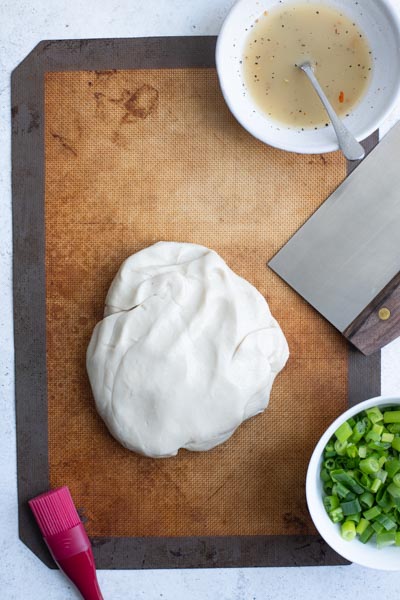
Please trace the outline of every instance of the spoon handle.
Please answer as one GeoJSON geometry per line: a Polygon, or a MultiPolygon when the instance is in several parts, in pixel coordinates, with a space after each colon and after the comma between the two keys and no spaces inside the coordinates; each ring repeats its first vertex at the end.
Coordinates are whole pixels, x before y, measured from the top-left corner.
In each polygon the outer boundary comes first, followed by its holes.
{"type": "Polygon", "coordinates": [[[311,65],[306,63],[300,66],[300,67],[308,77],[324,106],[329,116],[338,139],[339,146],[347,160],[358,160],[364,158],[365,154],[365,151],[363,147],[345,126],[334,110],[315,76],[311,65]]]}

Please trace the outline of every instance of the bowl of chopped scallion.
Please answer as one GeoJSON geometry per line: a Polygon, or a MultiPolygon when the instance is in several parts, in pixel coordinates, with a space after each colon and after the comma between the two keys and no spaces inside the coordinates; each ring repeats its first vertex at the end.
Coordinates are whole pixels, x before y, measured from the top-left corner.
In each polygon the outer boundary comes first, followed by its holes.
{"type": "Polygon", "coordinates": [[[400,570],[400,398],[378,397],[363,402],[349,409],[334,421],[323,435],[316,446],[309,463],[306,482],[306,494],[309,511],[317,530],[329,545],[344,558],[364,566],[384,570],[400,570]]]}

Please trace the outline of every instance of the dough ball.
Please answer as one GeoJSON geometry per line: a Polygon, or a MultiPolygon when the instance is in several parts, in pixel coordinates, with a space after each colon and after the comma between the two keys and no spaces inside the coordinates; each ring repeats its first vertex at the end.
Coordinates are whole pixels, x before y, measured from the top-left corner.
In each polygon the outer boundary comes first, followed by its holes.
{"type": "Polygon", "coordinates": [[[234,273],[217,253],[202,246],[182,243],[160,242],[131,256],[122,264],[108,292],[103,320],[96,325],[87,352],[87,368],[97,408],[113,436],[127,448],[150,457],[166,457],[176,455],[180,448],[195,451],[207,450],[227,440],[244,420],[263,411],[267,405],[274,379],[288,359],[288,343],[262,295],[248,282],[234,273]]]}

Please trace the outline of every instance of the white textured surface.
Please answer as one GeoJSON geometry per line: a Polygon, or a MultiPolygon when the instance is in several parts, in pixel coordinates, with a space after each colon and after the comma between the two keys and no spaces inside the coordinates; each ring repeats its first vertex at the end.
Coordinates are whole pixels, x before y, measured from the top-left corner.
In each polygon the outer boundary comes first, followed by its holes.
{"type": "MultiPolygon", "coordinates": [[[[0,477],[0,595],[3,600],[33,599],[72,600],[79,597],[59,572],[49,570],[19,541],[17,531],[17,515],[12,323],[10,149],[10,72],[41,39],[116,37],[164,35],[216,34],[233,0],[85,0],[61,0],[55,3],[48,0],[0,0],[0,138],[1,142],[0,167],[0,271],[1,275],[0,300],[0,477]]],[[[397,597],[400,584],[400,572],[389,574],[352,566],[342,567],[162,571],[102,571],[98,575],[106,600],[138,599],[155,600],[256,600],[317,599],[328,595],[333,600],[346,597],[355,600],[397,597]]],[[[400,339],[383,350],[382,394],[400,394],[400,339]]],[[[399,107],[389,124],[400,118],[399,107]]],[[[392,0],[398,6],[400,0],[392,0]]]]}

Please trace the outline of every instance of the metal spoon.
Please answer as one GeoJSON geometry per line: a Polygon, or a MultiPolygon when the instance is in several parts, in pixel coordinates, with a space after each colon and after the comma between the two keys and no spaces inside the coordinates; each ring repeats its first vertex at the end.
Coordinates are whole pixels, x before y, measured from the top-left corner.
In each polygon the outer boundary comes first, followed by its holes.
{"type": "Polygon", "coordinates": [[[364,158],[365,154],[365,150],[346,127],[336,113],[326,96],[314,74],[312,66],[310,62],[305,62],[297,66],[306,74],[323,104],[330,118],[338,140],[339,146],[345,157],[349,160],[358,160],[364,158]]]}

